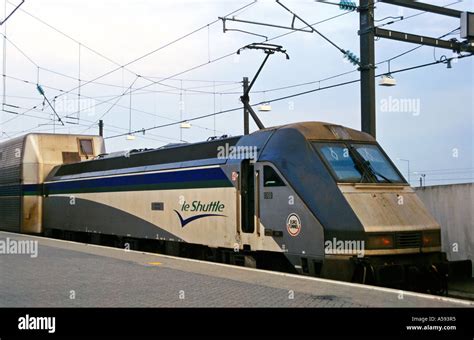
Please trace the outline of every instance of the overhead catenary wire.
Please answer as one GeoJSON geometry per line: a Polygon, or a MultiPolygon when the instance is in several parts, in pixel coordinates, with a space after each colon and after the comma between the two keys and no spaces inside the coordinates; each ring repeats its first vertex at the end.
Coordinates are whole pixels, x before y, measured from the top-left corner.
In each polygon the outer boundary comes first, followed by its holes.
{"type": "MultiPolygon", "coordinates": [[[[15,43],[12,40],[0,33],[1,37],[2,36],[29,61],[39,70],[41,70],[64,77],[70,79],[81,82],[80,77],[73,76],[57,71],[42,67],[30,57],[15,43]]],[[[223,84],[211,85],[206,85],[190,87],[185,89],[186,91],[199,93],[204,94],[213,94],[213,92],[196,90],[197,89],[211,87],[228,85],[229,84],[235,84],[240,83],[237,81],[227,81],[223,84]]],[[[94,81],[88,81],[92,84],[117,88],[122,87],[119,85],[106,83],[94,81]]],[[[162,84],[157,82],[158,85],[168,87],[174,89],[179,89],[178,87],[167,84],[162,84]]],[[[170,91],[156,91],[160,93],[170,93],[175,94],[170,91]]],[[[156,92],[154,91],[146,91],[151,93],[156,92]]],[[[80,98],[80,91],[78,91],[78,95],[80,98]]],[[[62,89],[61,92],[68,92],[62,89]]],[[[79,68],[79,74],[80,72],[80,66],[79,68]]],[[[219,94],[223,92],[218,92],[219,94]]],[[[39,83],[39,79],[37,82],[39,83]]]]}
{"type": "Polygon", "coordinates": [[[302,22],[315,33],[317,34],[342,53],[346,55],[347,51],[343,49],[325,35],[320,32],[320,31],[315,29],[312,25],[306,22],[306,21],[296,14],[286,6],[282,4],[280,0],[276,0],[277,5],[278,4],[294,16],[294,18],[297,18],[302,22]]]}
{"type": "MultiPolygon", "coordinates": [[[[80,75],[79,77],[72,76],[58,71],[57,71],[42,67],[37,63],[30,57],[15,43],[10,39],[3,34],[1,32],[0,35],[2,36],[29,61],[35,66],[36,66],[38,70],[42,70],[51,73],[67,78],[77,81],[81,83],[80,75]]],[[[208,94],[212,94],[211,92],[203,91],[197,91],[194,89],[200,88],[211,87],[214,85],[206,85],[206,86],[186,88],[187,91],[208,94]]],[[[112,87],[120,87],[119,85],[111,84],[89,80],[82,80],[84,81],[93,84],[112,87]]],[[[162,84],[159,82],[156,83],[159,85],[175,89],[177,89],[177,87],[167,84],[162,84]]],[[[80,96],[80,86],[77,86],[79,98],[80,96]]],[[[60,90],[64,93],[68,92],[68,90],[60,90]]],[[[139,76],[146,79],[146,76],[139,76]]],[[[80,73],[80,66],[79,68],[79,75],[80,73]]],[[[137,74],[133,73],[136,76],[138,76],[137,74]]],[[[236,81],[231,83],[237,83],[236,81]]],[[[226,84],[220,84],[221,86],[226,84]]],[[[225,83],[230,83],[229,81],[225,83]]]]}
{"type": "MultiPolygon", "coordinates": [[[[83,82],[80,86],[84,86],[94,81],[98,80],[107,76],[121,69],[131,65],[137,62],[146,58],[151,55],[156,53],[172,45],[193,35],[198,32],[202,31],[208,27],[208,25],[213,25],[220,21],[217,19],[209,23],[201,26],[167,43],[132,60],[122,65],[121,65],[113,61],[110,61],[119,66],[101,75],[96,77],[89,81],[83,82]]],[[[255,4],[255,1],[245,5],[233,11],[226,15],[226,17],[233,14],[254,4],[255,4]]],[[[73,88],[64,92],[59,95],[60,96],[70,93],[77,90],[77,86],[73,88]]],[[[50,24],[46,24],[56,30],[58,29],[52,27],[50,24]]],[[[148,78],[141,76],[145,79],[148,78]]],[[[104,56],[107,59],[111,59],[104,56]]]]}
{"type": "MultiPolygon", "coordinates": [[[[461,180],[470,181],[474,180],[474,177],[458,177],[456,178],[448,178],[436,179],[430,178],[424,179],[427,181],[425,182],[440,181],[459,181],[461,180]]],[[[411,182],[415,181],[417,180],[414,180],[411,182]]]]}
{"type": "MultiPolygon", "coordinates": [[[[210,61],[205,62],[194,66],[174,74],[161,80],[161,82],[165,80],[172,79],[195,70],[204,66],[206,66],[212,63],[217,62],[235,55],[235,49],[234,51],[213,59],[210,61]]],[[[154,83],[147,84],[143,86],[136,88],[132,91],[137,91],[142,90],[160,82],[152,82],[154,83]]],[[[343,15],[338,15],[318,22],[314,24],[312,24],[313,26],[322,23],[332,20],[343,15]]],[[[292,33],[294,33],[297,31],[292,31],[285,34],[277,36],[268,40],[269,41],[285,36],[292,33]]],[[[348,13],[343,13],[344,15],[348,13]]]]}
{"type": "MultiPolygon", "coordinates": [[[[125,64],[115,69],[93,79],[85,82],[80,85],[83,86],[93,82],[110,74],[131,64],[136,62],[173,44],[192,35],[193,34],[207,27],[207,24],[199,28],[176,39],[171,42],[164,45],[160,47],[125,64]]],[[[185,72],[181,72],[177,75],[183,74],[187,72],[217,61],[221,60],[226,57],[228,57],[234,53],[212,60],[207,63],[201,64],[188,70],[185,72]]],[[[230,15],[234,14],[256,3],[256,1],[243,6],[238,9],[227,14],[226,17],[230,15]]],[[[28,13],[26,13],[35,18],[39,20],[48,26],[66,36],[69,38],[72,38],[50,25],[32,15],[28,13]]],[[[71,92],[77,89],[76,87],[66,91],[63,91],[58,95],[56,97],[62,96],[71,92]]],[[[160,83],[164,80],[160,81],[151,81],[150,85],[160,83]]],[[[217,23],[219,20],[219,18],[208,24],[211,25],[217,23]]],[[[165,80],[169,79],[177,76],[166,77],[165,80]]],[[[29,109],[22,113],[27,113],[31,109],[29,109]]],[[[74,114],[79,114],[80,110],[77,112],[72,113],[74,114]]],[[[150,79],[143,77],[141,77],[148,80],[150,79]]],[[[76,42],[79,42],[74,39],[76,42]]]]}
{"type": "MultiPolygon", "coordinates": [[[[80,89],[81,87],[94,82],[118,70],[125,68],[130,65],[139,61],[151,55],[198,32],[205,28],[218,22],[219,18],[206,25],[200,27],[170,42],[127,63],[123,65],[120,64],[75,39],[42,20],[28,12],[22,9],[21,10],[25,13],[47,26],[70,39],[84,47],[114,64],[119,67],[99,76],[91,80],[84,82],[78,86],[66,91],[63,91],[59,94],[54,97],[56,98],[80,89]]],[[[257,2],[255,1],[245,5],[234,11],[233,11],[226,15],[227,16],[234,14],[242,10],[251,6],[257,2]]],[[[31,111],[34,107],[22,113],[24,114],[31,111]]],[[[73,113],[73,115],[81,113],[79,111],[73,113]]],[[[161,81],[156,82],[152,80],[152,83],[161,83],[161,81]]],[[[4,56],[4,64],[6,59],[4,56]]],[[[5,76],[3,80],[5,83],[5,76]]],[[[148,80],[145,76],[143,78],[148,80]]],[[[133,73],[136,74],[132,71],[128,71],[133,73]]],[[[4,86],[4,92],[6,87],[4,86]]],[[[6,68],[4,66],[4,71],[6,68]]],[[[208,128],[204,128],[208,130],[208,128]]],[[[169,79],[170,77],[166,78],[169,79]]]]}
{"type": "MultiPolygon", "coordinates": [[[[333,84],[332,86],[321,88],[311,90],[302,92],[296,95],[291,95],[265,102],[269,102],[286,99],[299,95],[301,95],[325,89],[334,87],[333,84]]],[[[403,71],[415,69],[421,67],[425,67],[447,61],[438,61],[432,63],[420,65],[406,69],[394,71],[390,73],[402,72],[403,71]]],[[[238,110],[241,110],[241,107],[233,109],[226,110],[215,113],[215,115],[238,110]]],[[[186,120],[188,121],[200,119],[214,115],[212,114],[207,115],[186,120]]],[[[184,121],[178,121],[176,122],[159,126],[160,127],[168,126],[182,123],[184,121]]],[[[358,79],[340,84],[336,86],[348,85],[347,84],[358,82],[358,79]]],[[[143,130],[138,130],[133,133],[144,132],[150,129],[141,129],[143,130]]],[[[459,59],[467,56],[462,56],[457,58],[450,58],[453,59],[459,59]]],[[[108,138],[113,138],[116,136],[112,136],[108,138]]],[[[253,105],[259,105],[263,103],[261,103],[253,105]]],[[[158,128],[157,126],[153,128],[158,128]]],[[[466,55],[469,56],[471,55],[466,55]]],[[[376,75],[379,76],[381,75],[376,75]]]]}
{"type": "MultiPolygon", "coordinates": [[[[320,87],[313,89],[289,95],[276,98],[253,104],[251,105],[254,106],[261,105],[265,103],[269,103],[276,102],[320,91],[324,90],[343,86],[360,82],[360,79],[355,79],[353,80],[344,82],[323,87],[320,87]]],[[[214,115],[219,115],[236,111],[243,110],[243,105],[238,107],[224,110],[214,113],[207,114],[187,119],[185,120],[188,122],[205,118],[211,117],[214,115]]],[[[392,74],[397,73],[405,72],[417,69],[435,65],[447,62],[439,60],[434,62],[413,66],[402,69],[396,70],[391,72],[392,74]]],[[[144,131],[148,131],[166,127],[171,126],[185,122],[184,120],[178,122],[160,125],[141,130],[133,131],[133,133],[139,133],[144,131]]],[[[474,54],[468,54],[450,58],[447,60],[461,59],[472,56],[474,54]]],[[[105,139],[115,138],[124,136],[127,134],[118,134],[120,135],[110,136],[105,139]]],[[[383,73],[375,76],[375,77],[379,77],[387,73],[383,73]]]]}
{"type": "MultiPolygon", "coordinates": [[[[269,91],[273,91],[295,87],[300,86],[312,84],[317,82],[319,83],[326,80],[333,79],[337,77],[355,72],[357,70],[352,70],[354,71],[346,72],[342,73],[337,75],[325,78],[315,81],[313,81],[305,83],[292,85],[274,89],[270,89],[266,90],[265,91],[269,92],[269,91]]],[[[111,101],[106,101],[102,103],[106,103],[111,101]]],[[[386,60],[381,62],[380,63],[386,62],[386,60]]],[[[260,91],[260,92],[264,92],[264,91],[260,91]]],[[[393,56],[392,58],[389,59],[393,59],[393,56]]],[[[289,32],[292,33],[294,32],[289,32]]],[[[165,118],[167,117],[162,117],[165,118]]]]}
{"type": "Polygon", "coordinates": [[[380,19],[374,19],[374,22],[379,22],[384,21],[388,19],[403,19],[403,16],[396,16],[398,17],[392,16],[387,16],[387,17],[380,19]]]}
{"type": "MultiPolygon", "coordinates": [[[[40,70],[42,70],[54,74],[77,81],[81,81],[80,77],[73,76],[57,71],[46,68],[41,66],[36,62],[29,56],[15,43],[11,39],[7,37],[2,33],[0,35],[3,37],[29,61],[40,70]]],[[[194,89],[210,87],[218,86],[222,86],[230,84],[236,84],[240,82],[227,80],[223,81],[215,80],[208,80],[186,79],[178,79],[174,78],[169,80],[183,81],[188,82],[196,82],[211,83],[211,85],[205,85],[197,87],[184,88],[188,91],[192,91],[194,89]],[[219,83],[215,85],[214,83],[219,83]]],[[[122,87],[119,85],[106,83],[82,79],[85,81],[90,83],[104,86],[115,87],[122,87]]],[[[164,79],[164,77],[159,77],[141,76],[144,77],[151,78],[164,79]]],[[[170,85],[166,84],[161,84],[157,82],[158,85],[170,87],[174,87],[170,85]]],[[[212,92],[202,92],[205,93],[212,94],[212,92]]],[[[66,92],[66,90],[61,90],[62,92],[66,92]]],[[[136,76],[138,74],[132,73],[136,76]]]]}
{"type": "MultiPolygon", "coordinates": [[[[311,24],[311,26],[315,26],[338,18],[353,13],[351,12],[345,12],[330,17],[316,22],[311,24]]],[[[275,40],[291,34],[293,34],[299,31],[300,30],[310,27],[309,25],[304,25],[306,26],[301,27],[294,31],[291,31],[281,34],[267,40],[270,41],[275,40]]]]}
{"type": "Polygon", "coordinates": [[[5,17],[4,19],[0,21],[0,26],[4,24],[20,7],[20,6],[24,4],[25,0],[20,0],[22,1],[18,4],[14,4],[14,8],[7,16],[6,7],[6,1],[5,4],[5,17]]]}
{"type": "MultiPolygon", "coordinates": [[[[115,130],[119,130],[124,131],[128,129],[109,124],[107,124],[107,128],[105,129],[106,131],[115,130]]],[[[148,133],[147,136],[154,137],[176,141],[180,141],[176,138],[175,138],[159,135],[152,134],[148,133]]],[[[51,121],[51,119],[46,117],[41,116],[37,116],[26,114],[24,116],[41,120],[47,121],[51,121]]],[[[29,131],[32,131],[41,127],[42,126],[36,126],[29,129],[21,131],[19,134],[22,134],[29,131]]],[[[87,125],[79,123],[73,125],[78,126],[86,127],[87,125]]],[[[62,130],[66,129],[70,129],[70,125],[69,127],[57,128],[56,129],[62,130]]],[[[34,112],[43,113],[45,112],[38,110],[34,110],[34,112]]],[[[90,121],[84,119],[82,120],[89,123],[93,123],[94,122],[90,121]]],[[[16,116],[11,119],[18,117],[16,116]]],[[[5,123],[9,121],[8,119],[5,123]]],[[[149,138],[147,139],[151,139],[153,138],[149,138]]],[[[11,136],[14,137],[16,136],[11,136]]]]}
{"type": "MultiPolygon", "coordinates": [[[[312,83],[318,82],[322,81],[321,80],[319,81],[314,81],[302,84],[292,85],[280,88],[275,89],[271,89],[262,91],[260,92],[268,92],[274,90],[285,89],[294,87],[299,86],[308,85],[312,83]]],[[[283,35],[280,36],[283,36],[292,33],[294,33],[295,32],[290,32],[283,35]]],[[[341,16],[349,13],[344,13],[339,15],[336,17],[341,16]]],[[[347,72],[347,74],[354,72],[356,71],[351,71],[353,72],[347,72]]],[[[164,79],[174,80],[168,78],[170,77],[164,79]]],[[[336,77],[338,76],[340,75],[336,75],[336,77]]],[[[330,78],[332,78],[331,76],[330,78]]],[[[231,94],[230,92],[229,94],[231,94]]]]}
{"type": "MultiPolygon", "coordinates": [[[[331,76],[316,80],[284,86],[275,88],[265,89],[266,90],[253,91],[253,93],[262,93],[278,91],[289,89],[297,87],[305,86],[323,82],[329,80],[333,79],[354,73],[359,72],[358,70],[352,70],[350,71],[344,72],[331,76]]],[[[394,60],[414,51],[414,50],[422,47],[425,45],[421,45],[414,48],[399,54],[376,63],[378,65],[394,60]]],[[[457,30],[459,30],[459,28],[446,33],[438,38],[442,38],[451,34],[457,30]]],[[[224,94],[238,94],[241,92],[228,92],[224,94]]]]}
{"type": "MultiPolygon", "coordinates": [[[[320,79],[307,82],[299,83],[280,87],[268,89],[257,91],[253,91],[253,93],[261,93],[277,91],[284,90],[297,87],[305,86],[323,82],[329,80],[333,79],[350,74],[355,73],[360,71],[358,70],[350,70],[352,71],[343,72],[335,75],[320,79]]],[[[394,56],[383,60],[376,63],[378,65],[392,61],[408,54],[415,50],[425,46],[426,45],[420,45],[416,47],[394,56]]],[[[453,33],[460,29],[458,28],[453,30],[452,30],[445,34],[437,38],[439,39],[443,38],[453,33]]],[[[238,94],[238,92],[234,92],[233,94],[238,94]]]]}
{"type": "MultiPolygon", "coordinates": [[[[232,19],[228,19],[224,17],[218,18],[223,21],[224,29],[224,33],[227,31],[236,31],[261,37],[265,38],[265,42],[269,41],[266,36],[251,32],[243,30],[237,29],[228,29],[225,25],[227,20],[231,20],[244,23],[256,25],[260,25],[272,27],[277,28],[288,29],[294,31],[303,31],[307,33],[315,33],[343,54],[352,64],[360,66],[360,62],[358,58],[351,52],[342,48],[326,35],[322,33],[318,30],[311,24],[304,20],[302,17],[295,13],[285,5],[279,0],[275,0],[278,5],[288,12],[293,16],[291,27],[288,27],[275,24],[257,22],[253,21],[232,19]],[[296,19],[297,19],[306,25],[305,28],[309,28],[309,30],[301,29],[294,27],[294,23],[296,19]]],[[[356,8],[355,4],[353,9],[356,8]]]]}
{"type": "MultiPolygon", "coordinates": [[[[37,109],[39,105],[36,105],[28,109],[20,107],[20,109],[26,110],[18,114],[13,118],[2,123],[4,125],[22,116],[28,116],[26,114],[37,109]]],[[[133,108],[133,111],[160,118],[165,119],[172,121],[176,121],[177,120],[169,117],[170,116],[160,115],[155,113],[151,113],[146,111],[135,108],[133,108]]],[[[10,76],[5,76],[7,78],[18,81],[35,86],[35,83],[31,81],[25,80],[10,76]]],[[[208,128],[194,123],[194,127],[208,131],[212,131],[214,129],[208,128]]],[[[110,104],[113,100],[118,98],[115,95],[114,98],[104,101],[100,101],[105,104],[110,104]]],[[[43,85],[44,88],[60,91],[62,90],[46,85],[43,85]]],[[[116,103],[115,106],[120,108],[129,109],[129,107],[116,103]]],[[[87,99],[93,99],[97,101],[96,97],[90,97],[83,95],[81,96],[87,99]]],[[[88,126],[90,130],[90,128],[97,124],[97,122],[90,121],[88,122],[93,124],[88,126]]],[[[90,109],[90,107],[83,109],[85,110],[90,109]]],[[[224,133],[222,130],[218,132],[224,133]]],[[[34,115],[29,117],[35,117],[34,115]]]]}
{"type": "MultiPolygon", "coordinates": [[[[14,138],[23,135],[27,133],[35,132],[35,130],[41,128],[41,132],[56,131],[65,131],[65,130],[69,131],[71,129],[68,127],[59,127],[47,129],[44,129],[44,125],[39,125],[28,129],[24,130],[17,133],[12,136],[9,136],[9,138],[14,138]]],[[[152,134],[145,135],[147,136],[143,135],[136,136],[142,139],[148,140],[165,143],[176,142],[180,141],[177,139],[165,136],[159,136],[152,134]]],[[[104,131],[113,133],[117,133],[118,131],[123,129],[111,128],[104,128],[104,131]]]]}
{"type": "MultiPolygon", "coordinates": [[[[141,77],[137,76],[130,85],[123,93],[122,96],[118,97],[112,105],[100,116],[98,120],[101,120],[114,108],[127,92],[127,90],[131,89],[136,82],[136,81],[141,77]]],[[[96,125],[95,121],[93,124],[83,131],[84,132],[96,125]]],[[[131,103],[131,96],[130,99],[130,118],[131,116],[131,110],[132,112],[131,103]]]]}
{"type": "MultiPolygon", "coordinates": [[[[171,76],[161,79],[164,80],[172,80],[177,77],[177,76],[196,69],[200,67],[205,66],[213,62],[215,62],[231,56],[235,53],[233,52],[220,57],[210,61],[211,62],[201,64],[181,72],[176,75],[171,76]]],[[[332,20],[348,13],[344,13],[339,15],[331,17],[315,23],[312,25],[315,25],[332,20]]],[[[228,16],[250,6],[256,2],[254,2],[244,6],[240,9],[230,13],[225,16],[228,16]]],[[[289,32],[284,34],[283,34],[270,39],[271,40],[277,39],[284,36],[295,32],[289,32]]],[[[40,21],[63,34],[63,33],[55,28],[39,19],[40,21]]],[[[61,90],[62,95],[67,93],[68,91],[61,90]]],[[[90,80],[85,83],[90,83],[94,82],[94,80],[90,80]]],[[[28,113],[28,110],[25,112],[24,113],[28,113]]],[[[154,82],[155,84],[160,82],[154,82]]],[[[73,88],[69,92],[74,90],[73,88]]],[[[73,39],[77,42],[79,41],[73,39]]],[[[73,113],[77,114],[78,112],[73,113]]]]}
{"type": "Polygon", "coordinates": [[[474,172],[474,168],[454,168],[450,169],[439,169],[419,170],[415,170],[410,172],[414,174],[419,173],[426,173],[431,175],[429,176],[435,176],[446,173],[453,173],[462,172],[460,173],[474,172]]]}
{"type": "MultiPolygon", "coordinates": [[[[43,68],[40,66],[20,48],[14,43],[5,36],[7,35],[3,35],[5,39],[8,39],[9,43],[13,45],[18,51],[38,69],[38,74],[36,86],[39,82],[39,70],[42,69],[50,72],[68,77],[76,80],[80,80],[79,79],[71,76],[65,75],[61,73],[43,68]]],[[[33,84],[31,81],[23,80],[17,78],[4,75],[4,79],[7,78],[16,79],[14,80],[22,81],[26,83],[33,84]]],[[[64,90],[44,85],[42,85],[46,88],[52,89],[61,92],[65,92],[64,90]]],[[[33,106],[32,108],[28,109],[25,113],[29,112],[38,106],[33,106]]],[[[109,86],[120,87],[119,85],[103,84],[109,86]]],[[[202,127],[198,125],[196,127],[205,129],[210,130],[209,128],[202,127]]],[[[111,107],[116,106],[118,101],[121,97],[119,95],[117,102],[111,107]]],[[[5,124],[15,119],[13,118],[2,124],[5,124]]],[[[83,97],[91,99],[95,99],[96,98],[84,96],[83,97]]],[[[24,114],[20,113],[16,118],[20,117],[24,114]]],[[[168,118],[164,116],[160,116],[163,118],[168,118]]],[[[54,99],[55,99],[59,96],[55,96],[54,99]]],[[[106,113],[107,113],[111,110],[109,109],[106,113]]],[[[141,77],[137,75],[137,78],[141,77]]],[[[74,113],[74,114],[78,113],[81,111],[74,113]]],[[[91,128],[94,124],[88,128],[91,128]]],[[[106,101],[102,103],[109,102],[106,101]]],[[[145,113],[147,112],[141,111],[145,113]]],[[[238,82],[233,82],[236,83],[238,82]]]]}

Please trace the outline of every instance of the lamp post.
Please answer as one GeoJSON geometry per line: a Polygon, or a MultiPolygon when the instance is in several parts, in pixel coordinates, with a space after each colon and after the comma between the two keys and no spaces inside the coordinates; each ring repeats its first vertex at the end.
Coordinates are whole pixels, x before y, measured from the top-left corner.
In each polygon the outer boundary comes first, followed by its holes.
{"type": "Polygon", "coordinates": [[[426,186],[426,175],[425,173],[415,172],[413,173],[420,176],[419,179],[420,187],[426,186]]]}
{"type": "Polygon", "coordinates": [[[407,162],[407,176],[408,182],[410,185],[410,160],[407,159],[397,158],[397,160],[407,162]]]}

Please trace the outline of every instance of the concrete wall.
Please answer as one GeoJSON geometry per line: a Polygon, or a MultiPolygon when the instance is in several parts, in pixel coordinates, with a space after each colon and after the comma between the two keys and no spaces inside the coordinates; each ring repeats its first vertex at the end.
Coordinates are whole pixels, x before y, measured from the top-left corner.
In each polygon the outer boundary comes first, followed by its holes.
{"type": "Polygon", "coordinates": [[[416,192],[427,208],[441,225],[442,237],[443,251],[447,253],[449,260],[461,260],[470,259],[474,262],[474,183],[462,184],[432,186],[420,188],[415,188],[416,192]],[[456,252],[456,244],[458,248],[456,252]]]}

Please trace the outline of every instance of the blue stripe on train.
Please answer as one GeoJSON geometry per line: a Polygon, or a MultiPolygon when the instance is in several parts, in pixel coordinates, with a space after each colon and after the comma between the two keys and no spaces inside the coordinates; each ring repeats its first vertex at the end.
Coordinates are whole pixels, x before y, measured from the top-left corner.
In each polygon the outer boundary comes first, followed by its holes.
{"type": "Polygon", "coordinates": [[[136,175],[132,175],[91,179],[87,179],[64,182],[52,182],[47,184],[47,191],[66,191],[78,189],[88,189],[101,188],[105,187],[110,188],[121,186],[133,186],[171,183],[194,182],[200,182],[220,180],[224,180],[228,181],[228,179],[224,172],[219,168],[211,168],[207,169],[187,170],[180,171],[157,173],[136,175]]]}

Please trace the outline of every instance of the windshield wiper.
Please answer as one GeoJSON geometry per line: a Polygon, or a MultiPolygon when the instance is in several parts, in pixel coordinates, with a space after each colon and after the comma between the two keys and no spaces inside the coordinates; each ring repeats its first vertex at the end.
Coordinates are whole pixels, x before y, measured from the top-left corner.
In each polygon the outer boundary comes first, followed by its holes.
{"type": "Polygon", "coordinates": [[[382,178],[388,183],[393,183],[393,181],[389,179],[380,173],[375,170],[372,166],[370,162],[371,161],[366,160],[365,162],[367,166],[367,167],[372,173],[373,174],[382,178]]]}
{"type": "Polygon", "coordinates": [[[350,150],[353,157],[357,164],[361,167],[364,172],[361,183],[368,173],[371,176],[375,183],[379,183],[377,176],[382,178],[383,179],[388,183],[393,183],[393,181],[389,179],[385,176],[375,170],[372,166],[370,162],[371,161],[366,160],[351,144],[349,150],[350,150]]]}
{"type": "Polygon", "coordinates": [[[367,165],[365,159],[362,158],[351,144],[348,147],[351,157],[355,163],[356,166],[360,171],[362,175],[360,182],[361,183],[363,183],[366,177],[369,181],[370,178],[372,183],[373,182],[377,183],[378,181],[376,176],[372,168],[367,165]]]}

